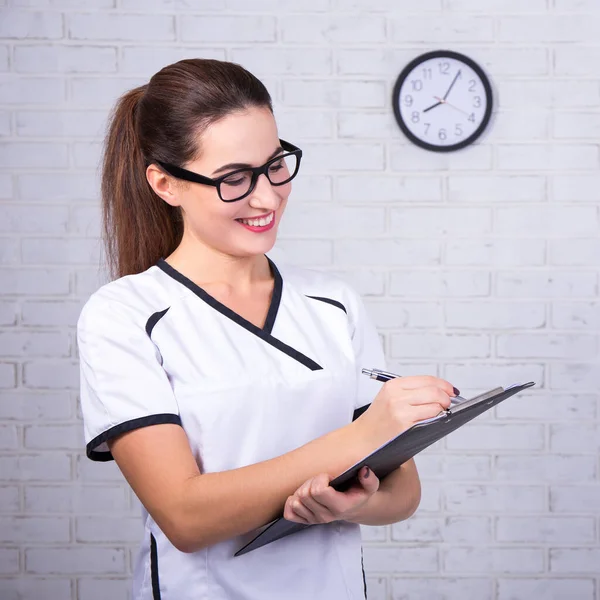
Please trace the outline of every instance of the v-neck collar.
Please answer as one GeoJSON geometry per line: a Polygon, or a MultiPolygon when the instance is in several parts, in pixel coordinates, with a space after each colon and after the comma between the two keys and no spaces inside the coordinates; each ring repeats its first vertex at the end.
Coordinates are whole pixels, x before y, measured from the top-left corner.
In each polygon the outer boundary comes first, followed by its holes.
{"type": "Polygon", "coordinates": [[[228,307],[211,295],[205,290],[173,267],[162,258],[158,261],[157,266],[167,274],[185,286],[220,313],[227,317],[246,329],[256,334],[264,333],[271,334],[278,311],[281,300],[283,284],[283,280],[279,271],[271,259],[265,255],[268,261],[271,272],[274,278],[274,286],[267,315],[263,326],[259,327],[246,319],[228,307]]]}

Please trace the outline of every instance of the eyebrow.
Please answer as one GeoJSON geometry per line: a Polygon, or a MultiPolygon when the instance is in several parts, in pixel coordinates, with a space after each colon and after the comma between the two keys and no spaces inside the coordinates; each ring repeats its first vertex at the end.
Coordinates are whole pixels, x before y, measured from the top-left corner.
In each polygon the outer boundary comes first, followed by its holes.
{"type": "MultiPolygon", "coordinates": [[[[216,175],[225,171],[247,168],[252,168],[252,165],[245,163],[230,163],[220,167],[213,172],[212,176],[216,175]]],[[[269,157],[266,162],[276,157],[279,153],[283,151],[283,149],[280,145],[269,157]]]]}

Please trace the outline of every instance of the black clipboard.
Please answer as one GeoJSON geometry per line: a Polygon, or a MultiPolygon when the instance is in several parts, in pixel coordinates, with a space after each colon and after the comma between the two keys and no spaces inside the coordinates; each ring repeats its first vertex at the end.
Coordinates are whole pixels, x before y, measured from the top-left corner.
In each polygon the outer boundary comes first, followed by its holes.
{"type": "MultiPolygon", "coordinates": [[[[347,489],[356,478],[361,468],[368,465],[380,480],[421,451],[504,400],[534,385],[534,381],[522,384],[516,384],[506,388],[499,387],[459,403],[435,417],[417,423],[370,454],[330,482],[331,486],[340,491],[347,489]]],[[[248,543],[234,554],[239,556],[294,533],[316,525],[307,525],[289,521],[281,517],[267,525],[248,543]]],[[[368,405],[355,412],[354,419],[367,409],[368,405]]]]}

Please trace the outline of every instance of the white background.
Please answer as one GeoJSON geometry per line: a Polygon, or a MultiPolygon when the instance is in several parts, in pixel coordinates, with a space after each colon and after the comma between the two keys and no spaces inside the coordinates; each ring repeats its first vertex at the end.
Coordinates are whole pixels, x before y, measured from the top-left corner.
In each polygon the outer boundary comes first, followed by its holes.
{"type": "Polygon", "coordinates": [[[119,93],[143,82],[162,65],[191,55],[238,61],[263,78],[273,94],[282,137],[302,147],[306,155],[287,213],[279,248],[294,262],[341,274],[361,291],[384,339],[391,368],[403,374],[431,373],[446,377],[466,395],[479,389],[531,379],[539,383],[531,393],[514,399],[421,455],[418,462],[423,481],[423,504],[414,519],[391,527],[365,528],[365,559],[371,600],[600,599],[599,257],[600,3],[595,0],[155,0],[0,0],[0,495],[0,598],[5,599],[127,599],[132,552],[141,532],[137,506],[113,464],[94,464],[83,457],[82,427],[77,410],[78,374],[74,327],[82,301],[99,285],[98,157],[107,113],[119,93]],[[418,53],[441,48],[462,51],[483,65],[493,82],[497,104],[489,133],[475,146],[450,155],[430,154],[409,144],[394,125],[390,93],[400,69],[418,53]]]}

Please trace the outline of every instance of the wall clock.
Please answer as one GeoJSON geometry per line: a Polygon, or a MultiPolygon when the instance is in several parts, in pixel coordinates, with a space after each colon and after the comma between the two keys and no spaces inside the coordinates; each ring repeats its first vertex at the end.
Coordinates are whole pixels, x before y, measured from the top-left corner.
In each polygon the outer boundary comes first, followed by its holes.
{"type": "Polygon", "coordinates": [[[465,55],[453,51],[441,50],[423,54],[412,60],[400,73],[394,87],[392,101],[395,117],[402,131],[415,144],[426,149],[439,152],[447,152],[461,149],[475,141],[484,131],[490,120],[493,101],[490,82],[483,70],[477,63],[465,55]]]}

